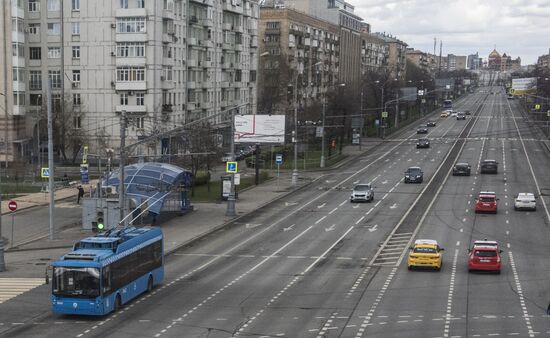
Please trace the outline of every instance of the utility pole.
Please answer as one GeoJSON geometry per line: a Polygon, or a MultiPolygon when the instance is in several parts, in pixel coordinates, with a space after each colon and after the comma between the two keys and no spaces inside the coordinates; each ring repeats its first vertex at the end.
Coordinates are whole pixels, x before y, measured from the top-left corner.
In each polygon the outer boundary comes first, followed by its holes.
{"type": "Polygon", "coordinates": [[[47,118],[48,140],[48,164],[49,176],[48,181],[49,185],[48,186],[50,203],[49,204],[49,228],[50,232],[49,236],[50,240],[54,239],[55,226],[54,225],[54,212],[55,208],[54,189],[54,180],[55,174],[53,156],[53,103],[51,91],[51,78],[48,78],[47,83],[47,98],[48,102],[47,109],[47,118]]]}
{"type": "MultiPolygon", "coordinates": [[[[2,17],[4,36],[4,45],[2,58],[4,61],[4,93],[0,93],[0,94],[4,96],[4,108],[6,116],[6,123],[5,128],[7,131],[7,86],[8,82],[7,71],[7,55],[8,57],[7,48],[7,38],[6,34],[10,31],[7,30],[6,15],[7,2],[3,0],[2,5],[2,17]]],[[[0,272],[5,271],[4,249],[4,245],[2,235],[1,210],[1,170],[0,172],[0,272]]],[[[4,142],[6,146],[5,156],[7,157],[7,138],[4,142]]]]}
{"type": "Polygon", "coordinates": [[[294,108],[294,140],[293,138],[294,146],[294,168],[292,174],[292,186],[296,188],[298,176],[297,164],[298,152],[298,125],[297,121],[298,109],[298,97],[297,93],[298,87],[298,78],[299,74],[297,73],[295,77],[294,98],[295,107],[294,108]]]}
{"type": "MultiPolygon", "coordinates": [[[[235,203],[235,180],[234,173],[231,173],[231,184],[229,196],[228,195],[228,200],[226,212],[226,216],[232,217],[236,216],[235,203]]],[[[234,113],[234,108],[231,112],[231,129],[230,127],[231,132],[230,141],[231,141],[230,146],[231,147],[230,151],[230,155],[231,161],[235,161],[235,143],[234,136],[235,138],[234,113]]],[[[256,167],[258,164],[256,162],[256,167]]]]}
{"type": "Polygon", "coordinates": [[[321,136],[322,142],[321,148],[320,167],[323,168],[325,167],[325,155],[324,157],[325,151],[325,124],[326,104],[326,96],[323,100],[322,109],[322,132],[321,136]]]}
{"type": "Polygon", "coordinates": [[[124,220],[125,214],[125,183],[124,185],[125,177],[124,173],[125,161],[125,149],[126,127],[126,112],[124,109],[121,113],[120,130],[120,152],[119,157],[120,155],[119,172],[119,203],[120,221],[124,220]]]}
{"type": "Polygon", "coordinates": [[[399,128],[398,127],[398,123],[399,109],[399,89],[397,89],[396,93],[396,97],[395,114],[395,129],[399,128]]]}

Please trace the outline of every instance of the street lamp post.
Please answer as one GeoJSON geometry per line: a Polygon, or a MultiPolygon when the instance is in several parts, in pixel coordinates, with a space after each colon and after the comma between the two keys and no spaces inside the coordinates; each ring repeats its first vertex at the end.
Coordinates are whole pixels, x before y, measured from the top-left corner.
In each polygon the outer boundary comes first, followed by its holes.
{"type": "MultiPolygon", "coordinates": [[[[295,105],[294,110],[294,140],[293,138],[294,146],[294,166],[292,174],[292,187],[296,187],[298,179],[298,171],[297,167],[298,157],[298,117],[297,119],[298,113],[298,97],[297,93],[298,87],[298,80],[299,74],[297,68],[297,72],[294,79],[294,101],[295,105]]],[[[322,62],[318,62],[303,70],[307,70],[322,64],[322,62]]]]}
{"type": "MultiPolygon", "coordinates": [[[[2,236],[2,231],[1,212],[2,212],[1,207],[1,171],[0,173],[0,272],[6,271],[5,270],[4,250],[4,246],[2,236]]],[[[0,95],[4,96],[4,100],[5,104],[7,102],[6,97],[4,93],[0,93],[0,95]]],[[[5,105],[4,110],[6,110],[6,106],[5,105]]],[[[6,152],[6,157],[7,155],[7,150],[6,152]]]]}

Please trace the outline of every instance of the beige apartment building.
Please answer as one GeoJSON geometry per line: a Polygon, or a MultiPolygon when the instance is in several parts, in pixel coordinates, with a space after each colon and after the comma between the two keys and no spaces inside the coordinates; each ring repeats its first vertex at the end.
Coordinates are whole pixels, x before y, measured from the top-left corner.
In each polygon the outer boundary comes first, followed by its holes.
{"type": "MultiPolygon", "coordinates": [[[[117,148],[120,141],[120,116],[124,112],[128,119],[127,145],[141,138],[162,132],[208,116],[217,116],[210,121],[221,127],[228,124],[231,110],[243,113],[255,113],[256,101],[256,79],[258,52],[257,26],[260,6],[256,0],[23,0],[9,0],[12,14],[4,12],[3,19],[15,15],[17,20],[9,20],[18,27],[7,28],[14,40],[9,77],[13,77],[12,88],[3,89],[13,101],[13,108],[8,109],[16,120],[21,119],[24,132],[20,136],[14,123],[10,128],[14,134],[11,142],[28,140],[32,146],[21,152],[25,157],[37,152],[45,141],[45,102],[47,78],[51,83],[55,111],[62,111],[68,144],[73,146],[88,145],[90,153],[100,153],[107,148],[117,148]]],[[[158,145],[137,150],[143,154],[157,151],[158,145]]]]}
{"type": "Polygon", "coordinates": [[[258,111],[262,113],[283,114],[293,109],[296,104],[302,106],[321,99],[328,88],[339,81],[340,68],[339,27],[329,22],[308,15],[290,8],[262,7],[260,13],[259,29],[260,45],[260,71],[258,75],[258,94],[259,102],[258,111]],[[299,102],[294,102],[294,88],[297,84],[297,90],[296,97],[299,102]]]}
{"type": "Polygon", "coordinates": [[[374,33],[375,36],[381,39],[385,42],[388,47],[388,56],[387,67],[391,77],[394,78],[402,79],[405,77],[406,69],[406,54],[407,44],[404,42],[392,36],[387,35],[383,33],[374,33]]]}
{"type": "Polygon", "coordinates": [[[361,46],[361,74],[363,75],[368,72],[378,72],[383,70],[387,67],[389,59],[389,47],[383,39],[376,35],[371,33],[367,30],[364,30],[361,34],[362,39],[361,46]]]}

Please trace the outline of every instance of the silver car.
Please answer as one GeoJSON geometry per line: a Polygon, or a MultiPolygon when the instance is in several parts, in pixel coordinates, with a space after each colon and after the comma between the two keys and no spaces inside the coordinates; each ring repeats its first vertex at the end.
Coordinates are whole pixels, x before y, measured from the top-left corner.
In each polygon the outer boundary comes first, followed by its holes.
{"type": "Polygon", "coordinates": [[[514,207],[515,210],[531,210],[535,211],[536,209],[536,199],[533,193],[519,193],[517,197],[515,198],[514,207]]]}
{"type": "Polygon", "coordinates": [[[350,197],[350,201],[352,202],[363,201],[372,202],[374,198],[374,192],[372,187],[371,184],[359,184],[354,187],[350,197]]]}

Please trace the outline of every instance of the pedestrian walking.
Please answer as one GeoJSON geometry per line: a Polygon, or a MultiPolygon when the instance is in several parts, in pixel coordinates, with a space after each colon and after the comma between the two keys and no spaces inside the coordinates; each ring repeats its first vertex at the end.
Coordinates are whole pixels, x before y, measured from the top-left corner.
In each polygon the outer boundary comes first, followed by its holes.
{"type": "Polygon", "coordinates": [[[80,184],[78,187],[77,204],[79,204],[80,200],[80,199],[84,197],[84,189],[80,184]]]}

